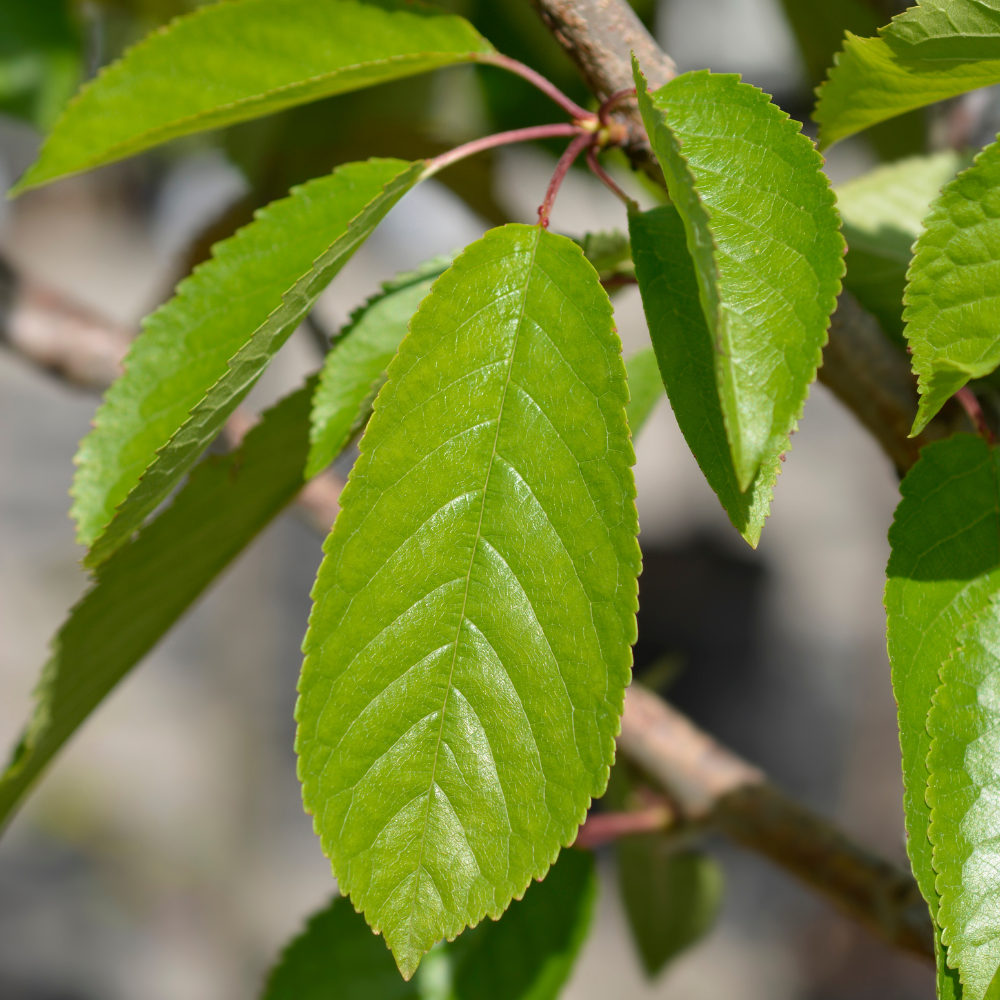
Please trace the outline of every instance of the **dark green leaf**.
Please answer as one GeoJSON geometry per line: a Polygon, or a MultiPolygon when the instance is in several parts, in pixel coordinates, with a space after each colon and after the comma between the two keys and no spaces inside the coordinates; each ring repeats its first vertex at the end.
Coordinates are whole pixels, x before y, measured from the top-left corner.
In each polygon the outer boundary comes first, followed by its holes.
{"type": "Polygon", "coordinates": [[[572,842],[590,801],[605,785],[630,668],[639,563],[631,448],[625,415],[626,379],[608,298],[578,245],[537,227],[509,224],[471,245],[439,279],[416,313],[376,402],[318,577],[300,685],[298,747],[304,799],[342,889],[385,936],[405,976],[411,975],[428,947],[489,915],[495,917],[572,842]]]}
{"type": "Polygon", "coordinates": [[[80,541],[93,546],[85,564],[95,567],[121,545],[165,497],[218,432],[327,285],[393,205],[416,183],[423,165],[388,159],[347,165],[294,191],[292,196],[261,211],[254,222],[215,248],[214,256],[179,286],[176,296],[149,317],[125,361],[126,373],[111,387],[78,456],[79,467],[72,491],[80,541]]]}
{"type": "Polygon", "coordinates": [[[821,359],[830,317],[840,290],[844,246],[832,192],[821,169],[822,159],[794,122],[759,90],[740,82],[739,76],[702,71],[680,75],[650,95],[636,62],[634,66],[640,111],[673,202],[683,222],[714,355],[715,377],[739,491],[747,491],[760,469],[767,477],[775,455],[786,449],[821,359]]]}
{"type": "Polygon", "coordinates": [[[644,349],[636,352],[626,359],[626,367],[630,399],[626,409],[626,414],[633,439],[637,436],[663,394],[664,388],[653,349],[644,349]]]}
{"type": "Polygon", "coordinates": [[[892,680],[897,703],[902,757],[907,847],[918,883],[935,916],[938,908],[928,828],[931,813],[925,798],[928,779],[927,759],[931,744],[926,722],[939,681],[939,669],[956,647],[959,636],[1000,590],[1000,498],[997,453],[978,436],[958,435],[924,447],[920,459],[901,484],[902,498],[889,534],[891,548],[885,595],[892,680]]]}
{"type": "Polygon", "coordinates": [[[677,850],[676,837],[668,834],[651,834],[624,838],[618,844],[619,882],[630,926],[647,974],[652,977],[658,974],[667,963],[702,937],[714,923],[722,899],[723,879],[721,868],[713,858],[698,850],[677,850]]]}
{"type": "Polygon", "coordinates": [[[836,188],[838,207],[843,219],[843,231],[848,244],[844,285],[878,320],[884,331],[900,346],[906,346],[903,334],[903,295],[914,242],[923,231],[923,220],[945,183],[951,180],[965,161],[961,154],[950,150],[926,156],[913,157],[875,169],[836,188]]]}
{"type": "Polygon", "coordinates": [[[939,411],[948,399],[970,380],[990,375],[1000,364],[1000,154],[1000,143],[994,142],[977,156],[973,165],[948,184],[924,221],[924,231],[916,242],[905,297],[906,336],[911,349],[921,397],[911,434],[916,436],[939,411]]]}
{"type": "Polygon", "coordinates": [[[193,473],[170,507],[118,551],[99,571],[97,581],[74,608],[53,641],[52,654],[35,693],[36,707],[12,760],[0,779],[0,826],[3,825],[48,762],[101,700],[156,644],[235,556],[289,503],[302,486],[308,446],[308,413],[314,382],[310,383],[274,407],[247,436],[242,448],[227,456],[209,456],[193,473]]]}
{"type": "Polygon", "coordinates": [[[179,136],[244,121],[316,99],[491,54],[494,50],[466,20],[413,0],[232,0],[207,6],[150,35],[85,87],[55,126],[38,159],[13,190],[18,193],[60,177],[118,160],[179,136]]]}
{"type": "Polygon", "coordinates": [[[330,464],[367,418],[376,395],[384,381],[384,373],[407,330],[409,320],[437,277],[450,265],[452,257],[437,257],[416,270],[383,284],[383,291],[353,313],[350,322],[327,355],[313,404],[310,455],[306,474],[309,479],[330,464]]]}
{"type": "Polygon", "coordinates": [[[685,230],[677,210],[670,204],[642,213],[630,213],[630,230],[635,267],[659,370],[680,429],[706,477],[735,526],[750,544],[756,548],[768,511],[779,467],[779,450],[772,450],[747,492],[740,492],[725,432],[725,424],[716,381],[716,364],[711,337],[700,302],[694,264],[685,244],[685,230]]]}
{"type": "Polygon", "coordinates": [[[938,919],[951,964],[960,971],[963,996],[968,1000],[984,1000],[995,995],[994,981],[1000,982],[1000,892],[998,888],[997,807],[1000,790],[997,735],[1000,730],[1000,622],[997,603],[991,601],[959,637],[960,645],[940,669],[940,682],[926,723],[930,737],[928,800],[931,808],[930,837],[940,899],[938,919]]]}

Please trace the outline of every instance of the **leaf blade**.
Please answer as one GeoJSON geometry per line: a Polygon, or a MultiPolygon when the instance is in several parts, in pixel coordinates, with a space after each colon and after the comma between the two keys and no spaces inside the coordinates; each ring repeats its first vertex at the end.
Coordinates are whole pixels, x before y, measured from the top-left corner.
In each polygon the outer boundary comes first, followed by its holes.
{"type": "Polygon", "coordinates": [[[634,352],[625,360],[630,399],[626,409],[626,415],[633,441],[636,438],[664,392],[664,386],[660,375],[654,350],[650,348],[634,352]]]}
{"type": "Polygon", "coordinates": [[[236,123],[309,101],[490,54],[494,50],[466,20],[426,5],[395,0],[330,0],[319,5],[308,0],[241,0],[205,6],[147,37],[81,91],[57,123],[36,161],[11,192],[16,194],[58,178],[121,159],[181,135],[236,123]]]}
{"type": "Polygon", "coordinates": [[[404,975],[411,975],[429,945],[488,915],[495,916],[573,840],[591,797],[603,790],[630,668],[639,560],[627,424],[625,372],[606,294],[575,243],[535,227],[508,225],[469,246],[419,308],[381,391],[317,579],[297,707],[299,767],[304,799],[341,886],[388,942],[404,975]],[[555,618],[572,626],[573,644],[555,618]]]}
{"type": "Polygon", "coordinates": [[[53,642],[53,651],[36,692],[36,707],[12,761],[0,778],[0,829],[6,823],[52,757],[120,679],[145,656],[226,565],[292,500],[301,487],[308,445],[308,411],[313,385],[309,383],[265,414],[261,423],[249,432],[241,448],[227,456],[211,456],[198,466],[169,508],[103,565],[93,586],[74,607],[53,642]]]}
{"type": "Polygon", "coordinates": [[[72,493],[79,541],[92,546],[84,564],[98,566],[142,523],[219,431],[277,351],[312,306],[318,295],[393,204],[418,181],[421,165],[386,159],[347,165],[296,190],[289,198],[272,204],[253,223],[216,247],[215,257],[179,286],[177,295],[149,318],[126,359],[126,374],[113,384],[96,416],[94,430],[82,441],[72,493]]]}
{"type": "Polygon", "coordinates": [[[680,215],[673,205],[664,205],[642,213],[630,212],[629,223],[637,278],[658,367],[678,424],[705,477],[736,528],[753,548],[758,544],[769,509],[780,465],[779,452],[771,450],[748,490],[741,493],[727,438],[725,423],[716,380],[716,368],[712,340],[699,299],[699,289],[694,264],[685,244],[686,234],[680,215]]]}
{"type": "Polygon", "coordinates": [[[971,379],[984,377],[1000,366],[1000,337],[995,330],[1000,317],[1000,267],[990,254],[1000,254],[1000,224],[994,217],[997,199],[995,190],[1000,181],[1000,143],[994,142],[977,155],[972,166],[947,184],[924,221],[924,230],[916,241],[905,296],[905,334],[911,350],[921,398],[910,436],[918,435],[949,398],[971,379]]]}
{"type": "Polygon", "coordinates": [[[843,272],[843,242],[833,196],[812,143],[761,91],[740,82],[738,76],[702,71],[680,75],[650,95],[638,66],[634,63],[639,105],[650,141],[665,174],[669,193],[684,223],[688,249],[694,262],[701,304],[715,349],[716,380],[738,487],[745,492],[771,452],[784,451],[816,374],[843,272]]]}

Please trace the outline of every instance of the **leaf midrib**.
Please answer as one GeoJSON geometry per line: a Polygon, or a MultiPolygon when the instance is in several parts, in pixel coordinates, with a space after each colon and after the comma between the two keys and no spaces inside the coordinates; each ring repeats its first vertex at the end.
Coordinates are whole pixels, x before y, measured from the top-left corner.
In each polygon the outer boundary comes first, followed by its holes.
{"type": "Polygon", "coordinates": [[[416,909],[422,870],[422,864],[433,792],[436,782],[436,771],[446,718],[461,632],[466,619],[466,608],[472,573],[481,536],[488,486],[496,454],[506,397],[511,378],[512,367],[524,321],[526,304],[541,233],[539,228],[535,235],[535,242],[527,268],[527,274],[515,332],[507,363],[507,368],[496,419],[496,430],[484,481],[478,522],[472,546],[466,577],[462,603],[453,649],[453,655],[441,711],[441,720],[433,758],[420,844],[410,914],[410,932],[412,944],[413,915],[416,909]]]}

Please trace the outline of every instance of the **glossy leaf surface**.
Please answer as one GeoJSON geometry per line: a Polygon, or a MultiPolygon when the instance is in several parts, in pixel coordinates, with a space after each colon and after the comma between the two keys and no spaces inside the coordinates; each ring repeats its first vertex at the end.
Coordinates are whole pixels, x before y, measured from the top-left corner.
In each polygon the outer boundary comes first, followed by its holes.
{"type": "Polygon", "coordinates": [[[333,461],[356,431],[360,429],[383,382],[385,371],[407,331],[408,323],[420,302],[429,291],[435,278],[451,264],[451,258],[439,257],[427,262],[415,271],[400,275],[392,281],[383,283],[382,291],[353,313],[349,324],[338,336],[326,358],[313,404],[310,455],[306,477],[313,477],[333,461]]]}
{"type": "Polygon", "coordinates": [[[820,149],[878,123],[918,108],[1000,81],[1000,10],[994,0],[926,0],[895,17],[890,25],[879,30],[881,37],[862,38],[847,31],[844,46],[821,89],[814,117],[820,124],[820,149]]]}
{"type": "Polygon", "coordinates": [[[923,221],[944,185],[952,179],[966,160],[955,151],[945,151],[926,156],[912,157],[879,167],[836,188],[838,207],[843,219],[843,232],[848,244],[844,285],[864,307],[874,314],[885,332],[900,346],[904,346],[903,297],[913,244],[923,231],[923,221]]]}
{"type": "Polygon", "coordinates": [[[700,301],[713,346],[716,383],[738,488],[747,492],[760,469],[767,476],[773,455],[786,449],[817,369],[843,272],[843,245],[833,194],[821,169],[822,160],[798,126],[761,91],[739,81],[739,76],[702,71],[683,74],[651,94],[636,64],[635,73],[640,110],[655,153],[663,169],[670,196],[684,224],[688,250],[694,262],[700,301]]]}
{"type": "Polygon", "coordinates": [[[925,797],[928,780],[927,757],[931,746],[926,721],[939,680],[939,670],[957,646],[959,636],[1000,590],[1000,498],[997,453],[977,436],[962,434],[924,447],[920,459],[900,485],[902,497],[888,536],[891,548],[885,595],[893,689],[897,703],[902,757],[907,846],[916,879],[934,915],[938,908],[928,829],[930,813],[925,797]]]}
{"type": "Polygon", "coordinates": [[[328,284],[386,213],[417,181],[422,164],[388,160],[373,160],[343,166],[332,174],[304,185],[287,198],[262,210],[255,221],[215,248],[214,257],[180,285],[175,297],[149,317],[125,360],[126,374],[114,383],[97,413],[94,429],[82,442],[72,494],[79,541],[93,546],[85,562],[93,567],[108,557],[165,497],[218,432],[328,284]]]}
{"type": "Polygon", "coordinates": [[[779,455],[784,446],[772,451],[748,490],[741,493],[732,460],[716,378],[717,370],[712,338],[700,302],[694,263],[687,249],[685,228],[676,208],[667,204],[646,212],[630,214],[629,221],[633,256],[649,330],[660,372],[678,425],[709,483],[741,535],[755,548],[761,535],[779,468],[779,455]]]}
{"type": "Polygon", "coordinates": [[[589,929],[597,883],[590,854],[570,849],[562,853],[543,881],[529,886],[522,900],[514,901],[498,922],[485,920],[434,954],[444,967],[434,978],[446,981],[431,991],[422,974],[409,982],[402,979],[383,940],[373,933],[346,898],[340,897],[310,919],[304,932],[290,944],[269,977],[262,1000],[404,1000],[411,997],[447,995],[452,1000],[556,1000],[589,929]]]}
{"type": "Polygon", "coordinates": [[[905,301],[906,336],[913,356],[913,368],[919,378],[920,404],[911,434],[918,434],[956,391],[972,379],[988,375],[1000,365],[1000,165],[1000,143],[992,143],[977,156],[973,165],[947,185],[925,220],[925,229],[915,244],[905,301]]]}
{"type": "Polygon", "coordinates": [[[1000,896],[996,875],[1000,861],[997,843],[997,804],[1000,797],[1000,757],[997,734],[1000,730],[1000,620],[997,603],[989,603],[959,638],[960,645],[940,669],[940,682],[926,723],[932,741],[927,765],[930,773],[927,797],[931,807],[930,837],[940,899],[938,919],[951,964],[960,971],[964,1000],[981,1000],[995,996],[1000,978],[1000,896]]]}
{"type": "Polygon", "coordinates": [[[86,86],[70,104],[44,144],[39,158],[14,189],[18,192],[134,154],[178,136],[228,125],[317,99],[487,55],[494,50],[465,19],[412,0],[235,0],[206,6],[153,33],[86,86]]]}
{"type": "Polygon", "coordinates": [[[406,977],[433,943],[506,908],[574,837],[591,799],[604,789],[631,663],[639,556],[630,442],[625,416],[626,380],[607,296],[576,243],[536,227],[510,224],[471,244],[436,284],[415,315],[376,402],[316,584],[297,709],[299,766],[305,800],[342,889],[385,937],[406,977]]]}
{"type": "Polygon", "coordinates": [[[301,488],[308,447],[308,417],[313,381],[266,413],[261,423],[249,432],[241,448],[227,456],[210,456],[197,467],[170,506],[101,567],[95,583],[74,608],[52,643],[52,654],[35,692],[36,708],[11,762],[0,779],[0,827],[6,821],[51,758],[116,684],[148,653],[213,580],[290,501],[301,488]]]}
{"type": "Polygon", "coordinates": [[[633,439],[637,436],[648,418],[664,393],[664,386],[660,374],[654,349],[648,348],[634,353],[625,359],[630,399],[625,411],[633,439]]]}
{"type": "Polygon", "coordinates": [[[714,923],[722,899],[723,879],[721,868],[712,857],[698,850],[678,850],[675,839],[662,833],[623,838],[618,844],[619,883],[632,934],[647,974],[655,977],[666,964],[706,934],[714,923]]]}

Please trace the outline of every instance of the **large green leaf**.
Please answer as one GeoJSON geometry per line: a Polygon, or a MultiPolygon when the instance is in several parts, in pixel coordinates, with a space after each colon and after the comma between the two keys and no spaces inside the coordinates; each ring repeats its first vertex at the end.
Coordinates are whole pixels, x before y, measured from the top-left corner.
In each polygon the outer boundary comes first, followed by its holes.
{"type": "Polygon", "coordinates": [[[97,581],[74,608],[53,641],[52,654],[39,682],[34,713],[6,771],[0,778],[0,828],[4,824],[44,767],[103,698],[152,648],[221,571],[301,490],[308,447],[308,416],[314,380],[266,413],[262,422],[249,432],[241,448],[227,456],[210,456],[194,470],[189,481],[166,510],[121,549],[99,571],[97,581]]]}
{"type": "Polygon", "coordinates": [[[939,681],[939,670],[955,648],[960,634],[1000,591],[1000,500],[998,454],[978,436],[962,434],[927,446],[901,485],[902,498],[889,534],[891,548],[885,595],[893,689],[897,701],[903,772],[907,847],[918,883],[935,916],[938,908],[928,828],[930,813],[925,797],[928,779],[927,759],[931,744],[926,722],[939,681]]]}
{"type": "Polygon", "coordinates": [[[498,917],[574,838],[592,797],[604,789],[630,668],[639,562],[631,448],[625,414],[627,386],[608,298],[577,244],[535,226],[511,225],[492,231],[464,251],[420,305],[380,392],[317,579],[297,709],[299,766],[304,799],[342,889],[385,937],[407,978],[430,946],[488,915],[498,917]]]}
{"type": "Polygon", "coordinates": [[[450,265],[452,257],[437,257],[418,268],[383,284],[382,291],[353,313],[349,324],[341,333],[326,358],[313,404],[310,454],[306,475],[311,477],[330,464],[367,417],[374,399],[384,380],[384,373],[407,330],[409,320],[437,277],[450,265]]]}
{"type": "Polygon", "coordinates": [[[905,112],[982,87],[1000,82],[1000,7],[995,0],[922,0],[918,5],[895,17],[890,25],[880,30],[880,37],[862,38],[847,31],[844,46],[821,89],[814,117],[820,125],[820,148],[824,148],[850,135],[905,112]]]}
{"type": "Polygon", "coordinates": [[[961,972],[962,995],[968,1000],[984,1000],[1000,993],[1000,892],[997,882],[1000,854],[998,850],[997,803],[1000,796],[1000,744],[1000,620],[996,603],[989,603],[959,638],[960,646],[940,669],[940,681],[927,722],[930,737],[928,801],[931,807],[930,837],[940,899],[938,919],[951,964],[961,972]]]}
{"type": "Polygon", "coordinates": [[[118,160],[179,136],[228,125],[316,99],[492,54],[494,50],[465,19],[411,0],[232,0],[204,7],[155,32],[88,84],[67,108],[44,145],[37,161],[14,188],[15,194],[63,176],[118,160]]]}
{"type": "Polygon", "coordinates": [[[93,546],[85,562],[93,567],[108,557],[165,497],[218,432],[327,285],[385,214],[417,181],[423,164],[389,160],[371,160],[341,167],[329,176],[312,181],[260,212],[254,222],[215,248],[214,256],[180,285],[175,297],[149,317],[125,361],[126,373],[112,386],[96,416],[94,429],[83,441],[77,461],[79,467],[72,491],[79,541],[93,546]]]}
{"type": "Polygon", "coordinates": [[[442,949],[444,989],[430,990],[422,976],[407,982],[400,975],[383,941],[371,932],[362,915],[354,911],[347,899],[340,897],[310,919],[303,933],[291,943],[270,975],[261,1000],[397,1000],[441,994],[452,1000],[556,1000],[589,929],[597,883],[591,856],[584,851],[564,851],[542,882],[530,885],[521,901],[514,901],[498,922],[485,920],[442,949]]]}
{"type": "Polygon", "coordinates": [[[912,435],[918,434],[952,395],[973,378],[985,377],[1000,365],[1000,171],[1000,143],[992,143],[977,156],[973,165],[947,185],[925,220],[925,228],[916,243],[905,298],[906,337],[909,343],[921,395],[912,435]]]}
{"type": "Polygon", "coordinates": [[[636,62],[634,68],[640,109],[654,151],[664,172],[670,197],[682,219],[697,278],[700,300],[713,346],[716,383],[739,491],[747,492],[759,470],[768,476],[774,455],[785,450],[816,373],[843,272],[843,245],[833,194],[821,169],[822,160],[798,125],[759,90],[741,82],[736,74],[684,73],[651,94],[636,62]]]}
{"type": "Polygon", "coordinates": [[[660,372],[678,425],[709,483],[737,529],[752,546],[757,546],[768,512],[774,485],[780,466],[779,455],[788,445],[774,446],[748,490],[741,493],[727,440],[725,424],[716,379],[716,361],[713,341],[699,299],[699,289],[693,260],[687,249],[685,229],[675,206],[666,204],[646,212],[630,212],[629,220],[633,257],[647,321],[660,372]]]}
{"type": "Polygon", "coordinates": [[[945,183],[951,180],[965,161],[961,154],[949,150],[927,156],[911,157],[876,169],[835,188],[848,248],[844,285],[878,320],[884,331],[900,346],[904,346],[903,295],[914,242],[923,231],[923,220],[945,183]]]}
{"type": "Polygon", "coordinates": [[[705,935],[714,923],[722,899],[723,877],[721,868],[711,856],[699,850],[678,849],[676,836],[659,833],[623,838],[618,844],[619,882],[631,930],[647,974],[652,977],[658,974],[667,963],[705,935]]]}

